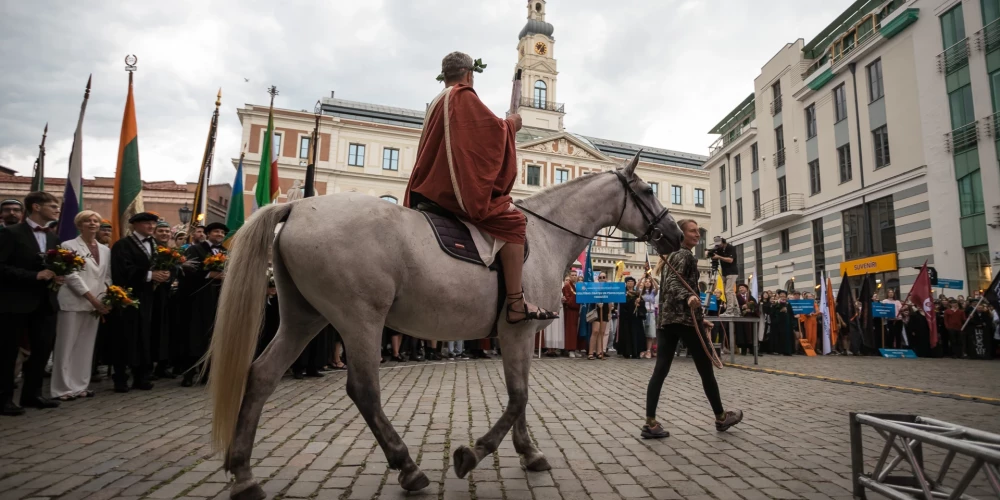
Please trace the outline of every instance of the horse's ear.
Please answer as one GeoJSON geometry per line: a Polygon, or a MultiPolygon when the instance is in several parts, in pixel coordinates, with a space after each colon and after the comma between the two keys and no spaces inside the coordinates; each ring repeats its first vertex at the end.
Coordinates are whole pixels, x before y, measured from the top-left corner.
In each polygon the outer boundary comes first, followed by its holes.
{"type": "Polygon", "coordinates": [[[634,175],[635,170],[637,166],[642,150],[640,149],[629,162],[625,165],[624,169],[624,173],[627,179],[631,179],[634,175]]]}

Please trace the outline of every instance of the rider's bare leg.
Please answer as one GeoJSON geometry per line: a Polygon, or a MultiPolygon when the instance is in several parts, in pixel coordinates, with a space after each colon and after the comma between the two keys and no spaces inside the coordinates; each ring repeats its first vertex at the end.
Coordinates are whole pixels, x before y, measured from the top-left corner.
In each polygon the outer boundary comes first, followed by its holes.
{"type": "MultiPolygon", "coordinates": [[[[524,245],[507,242],[502,247],[498,253],[502,263],[507,294],[511,295],[522,292],[522,275],[524,256],[524,245]]],[[[537,307],[520,298],[513,299],[508,296],[507,303],[514,304],[507,316],[511,322],[519,321],[525,317],[524,311],[532,312],[537,311],[537,307]]]]}

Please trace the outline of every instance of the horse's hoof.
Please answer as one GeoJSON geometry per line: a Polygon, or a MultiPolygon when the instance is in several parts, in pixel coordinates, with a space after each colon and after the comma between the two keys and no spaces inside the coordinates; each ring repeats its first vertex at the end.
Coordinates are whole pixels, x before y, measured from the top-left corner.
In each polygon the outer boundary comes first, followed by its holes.
{"type": "Polygon", "coordinates": [[[398,476],[398,482],[403,489],[407,491],[417,491],[425,488],[429,486],[430,482],[426,475],[419,469],[416,468],[411,472],[401,471],[398,476]]]}
{"type": "Polygon", "coordinates": [[[235,484],[231,490],[230,497],[233,500],[262,500],[266,499],[266,494],[259,484],[255,482],[251,482],[248,486],[243,486],[239,484],[235,484]]]}
{"type": "Polygon", "coordinates": [[[525,456],[525,469],[532,472],[539,472],[548,471],[552,469],[546,458],[543,454],[540,453],[530,459],[525,456]]]}
{"type": "Polygon", "coordinates": [[[453,454],[454,468],[457,478],[463,478],[478,465],[478,460],[473,450],[466,446],[459,446],[453,454]]]}

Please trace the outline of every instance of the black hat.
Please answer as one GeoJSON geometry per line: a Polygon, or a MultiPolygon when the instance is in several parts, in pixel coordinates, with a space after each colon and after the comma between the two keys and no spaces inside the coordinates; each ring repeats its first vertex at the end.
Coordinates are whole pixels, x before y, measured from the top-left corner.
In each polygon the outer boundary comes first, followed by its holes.
{"type": "Polygon", "coordinates": [[[205,228],[205,234],[212,232],[213,230],[220,229],[224,231],[224,232],[228,234],[229,230],[227,226],[220,222],[215,222],[208,224],[205,228]]]}
{"type": "Polygon", "coordinates": [[[160,218],[155,214],[148,212],[140,212],[130,217],[129,222],[131,224],[139,222],[148,222],[146,221],[157,222],[160,218]]]}
{"type": "Polygon", "coordinates": [[[0,206],[9,205],[17,205],[23,208],[23,204],[21,201],[14,199],[7,199],[0,202],[0,206]]]}
{"type": "Polygon", "coordinates": [[[631,282],[636,282],[636,280],[634,277],[630,276],[626,276],[624,279],[624,282],[633,281],[631,282]]]}

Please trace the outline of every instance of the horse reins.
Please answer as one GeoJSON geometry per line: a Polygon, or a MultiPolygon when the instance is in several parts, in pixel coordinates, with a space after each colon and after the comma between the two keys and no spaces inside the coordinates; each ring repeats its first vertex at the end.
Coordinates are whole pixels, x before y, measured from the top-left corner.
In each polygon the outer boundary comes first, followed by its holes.
{"type": "MultiPolygon", "coordinates": [[[[714,349],[709,349],[705,341],[706,334],[700,328],[701,325],[692,309],[688,306],[690,315],[699,340],[704,351],[714,366],[719,369],[722,369],[724,365],[717,355],[714,349]]],[[[678,271],[670,263],[668,258],[663,260],[668,267],[677,277],[680,282],[695,296],[699,296],[678,271]]],[[[673,353],[668,354],[673,356],[673,353]]]]}

